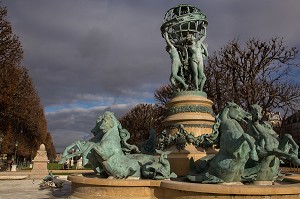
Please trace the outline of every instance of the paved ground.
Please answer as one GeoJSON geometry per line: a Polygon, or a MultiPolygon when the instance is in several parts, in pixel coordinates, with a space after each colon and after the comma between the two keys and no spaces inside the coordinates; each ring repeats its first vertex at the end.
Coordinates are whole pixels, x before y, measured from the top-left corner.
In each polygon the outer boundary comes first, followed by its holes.
{"type": "MultiPolygon", "coordinates": [[[[63,179],[63,184],[62,188],[48,188],[42,189],[38,186],[42,180],[36,180],[34,181],[29,179],[15,180],[10,180],[13,179],[19,178],[25,175],[25,177],[29,175],[28,171],[26,172],[0,172],[0,199],[53,199],[68,198],[71,192],[71,182],[67,181],[66,178],[68,176],[59,176],[62,181],[63,179]]],[[[290,172],[290,169],[282,169],[286,172],[290,172]]]]}
{"type": "MultiPolygon", "coordinates": [[[[33,184],[33,179],[29,179],[30,171],[23,171],[12,172],[8,171],[0,171],[0,199],[47,199],[66,198],[70,195],[71,189],[71,182],[66,181],[67,175],[59,175],[59,179],[63,181],[63,185],[62,188],[49,188],[41,189],[39,186],[42,180],[35,180],[33,184]]],[[[91,170],[56,170],[57,173],[85,173],[92,172],[91,170]]]]}
{"type": "Polygon", "coordinates": [[[0,199],[37,199],[62,198],[66,198],[70,195],[71,187],[71,182],[64,180],[63,187],[61,188],[51,188],[41,189],[39,186],[39,182],[40,184],[41,180],[36,180],[33,184],[33,180],[29,180],[25,179],[27,180],[1,180],[0,183],[0,199]]]}

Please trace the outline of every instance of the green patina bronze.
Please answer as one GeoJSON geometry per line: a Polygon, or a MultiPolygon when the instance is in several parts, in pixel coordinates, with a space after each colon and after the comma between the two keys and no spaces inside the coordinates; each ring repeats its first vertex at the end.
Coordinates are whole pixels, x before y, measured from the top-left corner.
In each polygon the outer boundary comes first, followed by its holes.
{"type": "Polygon", "coordinates": [[[160,150],[164,150],[169,148],[174,145],[176,146],[176,147],[179,151],[183,150],[186,146],[187,144],[191,144],[195,146],[197,149],[197,147],[201,147],[206,148],[213,147],[213,142],[209,137],[207,134],[202,135],[197,137],[195,137],[193,133],[189,133],[183,128],[185,127],[200,128],[212,128],[212,125],[206,124],[182,124],[178,125],[171,125],[167,126],[165,130],[161,132],[159,137],[157,146],[160,150]],[[173,135],[167,133],[168,128],[169,129],[178,129],[177,133],[173,135]]]}
{"type": "Polygon", "coordinates": [[[149,138],[141,144],[141,153],[145,154],[149,154],[152,155],[156,153],[156,148],[155,150],[156,144],[156,131],[153,129],[151,129],[149,133],[149,138]]]}
{"type": "MultiPolygon", "coordinates": [[[[159,138],[158,147],[160,150],[164,150],[169,148],[174,145],[175,145],[178,150],[180,151],[184,149],[187,145],[187,144],[191,144],[195,146],[196,148],[198,147],[209,148],[213,147],[213,142],[208,134],[205,134],[195,137],[193,133],[189,133],[183,128],[188,126],[189,125],[184,125],[182,124],[177,126],[178,130],[178,132],[174,135],[167,134],[166,130],[165,130],[160,134],[159,138]]],[[[207,128],[211,128],[211,126],[206,126],[207,128]]]]}
{"type": "Polygon", "coordinates": [[[113,176],[115,178],[121,178],[136,177],[156,179],[164,179],[172,177],[176,177],[176,174],[170,172],[170,167],[166,159],[166,154],[162,154],[160,159],[152,155],[140,154],[137,146],[128,144],[127,141],[130,136],[129,132],[125,129],[123,129],[119,121],[115,117],[113,113],[107,111],[97,119],[96,125],[92,130],[94,137],[88,141],[77,141],[66,148],[63,154],[63,157],[60,163],[64,163],[68,159],[75,156],[83,156],[83,165],[90,163],[95,173],[101,177],[113,176]]]}
{"type": "Polygon", "coordinates": [[[216,121],[211,134],[203,136],[204,138],[219,148],[219,152],[215,155],[206,156],[200,160],[198,165],[194,166],[187,178],[192,181],[207,183],[237,182],[268,181],[274,181],[279,175],[279,166],[280,160],[287,160],[292,161],[295,165],[300,165],[300,161],[298,158],[298,146],[290,135],[286,134],[283,139],[279,139],[277,134],[268,123],[261,121],[261,108],[257,105],[251,106],[251,114],[240,108],[237,104],[230,102],[222,110],[220,114],[216,116],[216,121]],[[246,122],[248,127],[246,132],[241,126],[240,122],[246,122]]]}
{"type": "Polygon", "coordinates": [[[149,179],[160,179],[173,178],[177,178],[177,176],[174,172],[170,173],[170,164],[168,160],[167,159],[167,155],[171,153],[171,151],[167,152],[164,152],[160,150],[156,150],[157,153],[161,155],[160,156],[159,159],[149,164],[144,164],[142,168],[142,175],[149,179]]]}
{"type": "Polygon", "coordinates": [[[204,73],[204,60],[208,55],[207,46],[204,42],[206,35],[207,18],[200,10],[194,6],[185,4],[181,4],[169,10],[165,15],[161,29],[161,33],[167,44],[166,49],[170,55],[171,61],[171,70],[170,81],[175,90],[180,91],[184,91],[188,90],[193,91],[203,91],[204,84],[206,80],[206,77],[204,73]]]}
{"type": "Polygon", "coordinates": [[[168,108],[167,113],[167,115],[170,115],[180,113],[191,112],[204,113],[208,113],[212,115],[214,114],[212,109],[210,107],[197,105],[188,105],[186,106],[179,106],[168,108]]]}
{"type": "Polygon", "coordinates": [[[256,180],[267,180],[272,181],[278,177],[279,168],[280,164],[280,160],[287,160],[291,162],[296,165],[300,165],[300,161],[298,158],[298,146],[290,134],[285,134],[280,140],[278,134],[273,130],[271,124],[265,121],[261,121],[262,117],[262,109],[259,105],[255,104],[251,106],[250,112],[253,120],[248,121],[248,128],[247,133],[255,139],[255,143],[259,161],[254,161],[250,159],[246,164],[246,168],[250,170],[251,169],[257,173],[256,180]]]}
{"type": "MultiPolygon", "coordinates": [[[[213,126],[214,125],[204,124],[186,124],[183,126],[193,128],[212,128],[213,126]]],[[[182,124],[180,125],[170,125],[165,128],[168,129],[176,129],[180,128],[181,125],[184,125],[182,124]]]]}

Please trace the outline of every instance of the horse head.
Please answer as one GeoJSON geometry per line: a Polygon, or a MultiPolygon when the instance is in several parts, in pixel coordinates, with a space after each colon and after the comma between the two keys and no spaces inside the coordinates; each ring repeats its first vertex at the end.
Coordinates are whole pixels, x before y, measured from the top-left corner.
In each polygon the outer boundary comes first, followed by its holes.
{"type": "Polygon", "coordinates": [[[250,112],[252,116],[252,121],[260,121],[262,118],[262,109],[263,111],[262,107],[257,104],[254,104],[250,106],[250,112]]]}
{"type": "Polygon", "coordinates": [[[91,133],[95,136],[97,136],[100,132],[100,126],[102,122],[102,115],[98,117],[96,121],[96,125],[94,127],[91,131],[91,133]]]}
{"type": "Polygon", "coordinates": [[[95,127],[91,130],[91,131],[95,137],[99,134],[99,133],[104,134],[111,130],[113,128],[117,128],[119,123],[112,112],[106,111],[105,113],[97,118],[95,127]]]}
{"type": "Polygon", "coordinates": [[[250,118],[251,116],[251,114],[246,111],[243,110],[240,106],[233,102],[227,102],[226,106],[225,107],[227,110],[227,118],[229,119],[233,119],[239,122],[244,121],[250,118]]]}

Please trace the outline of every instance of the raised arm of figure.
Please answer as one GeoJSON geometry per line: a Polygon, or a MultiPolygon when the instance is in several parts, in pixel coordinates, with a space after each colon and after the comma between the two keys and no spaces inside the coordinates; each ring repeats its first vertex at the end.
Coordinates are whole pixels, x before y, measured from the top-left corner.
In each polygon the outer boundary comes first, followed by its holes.
{"type": "Polygon", "coordinates": [[[203,36],[199,39],[197,43],[199,44],[203,43],[204,39],[205,41],[206,35],[206,26],[204,25],[202,25],[203,29],[203,35],[202,33],[203,36]]]}
{"type": "Polygon", "coordinates": [[[168,45],[172,48],[175,46],[171,43],[171,41],[170,40],[167,32],[165,32],[164,35],[163,35],[168,45]]]}

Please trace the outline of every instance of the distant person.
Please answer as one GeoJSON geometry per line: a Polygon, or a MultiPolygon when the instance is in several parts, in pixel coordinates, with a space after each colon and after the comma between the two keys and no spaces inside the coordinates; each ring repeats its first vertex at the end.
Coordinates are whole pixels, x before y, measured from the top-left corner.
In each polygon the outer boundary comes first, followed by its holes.
{"type": "Polygon", "coordinates": [[[64,170],[67,170],[68,168],[68,159],[64,164],[64,170]]]}
{"type": "Polygon", "coordinates": [[[12,163],[13,165],[13,160],[11,159],[10,158],[7,162],[7,171],[11,171],[12,163]]]}

